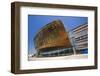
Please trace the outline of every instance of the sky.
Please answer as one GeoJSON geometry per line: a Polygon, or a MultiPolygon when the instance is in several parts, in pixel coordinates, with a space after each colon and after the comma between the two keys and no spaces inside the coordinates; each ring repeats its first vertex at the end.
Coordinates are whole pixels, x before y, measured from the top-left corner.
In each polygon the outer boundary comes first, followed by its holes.
{"type": "Polygon", "coordinates": [[[82,24],[88,23],[88,18],[87,17],[83,17],[69,16],[57,16],[43,15],[28,15],[28,54],[31,54],[36,53],[35,47],[34,44],[33,39],[36,35],[36,34],[42,27],[51,22],[55,20],[61,20],[64,25],[65,29],[67,29],[67,31],[73,29],[78,26],[82,24]]]}

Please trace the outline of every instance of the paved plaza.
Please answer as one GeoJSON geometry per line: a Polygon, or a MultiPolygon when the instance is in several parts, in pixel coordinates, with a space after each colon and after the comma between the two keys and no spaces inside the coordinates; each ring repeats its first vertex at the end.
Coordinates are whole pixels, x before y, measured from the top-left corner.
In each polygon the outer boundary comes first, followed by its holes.
{"type": "Polygon", "coordinates": [[[81,59],[88,58],[88,55],[86,54],[78,54],[74,55],[66,56],[52,57],[41,57],[43,58],[35,57],[29,57],[29,61],[33,61],[36,60],[34,61],[41,60],[61,60],[65,59],[63,60],[67,59],[65,60],[70,59],[81,59]]]}

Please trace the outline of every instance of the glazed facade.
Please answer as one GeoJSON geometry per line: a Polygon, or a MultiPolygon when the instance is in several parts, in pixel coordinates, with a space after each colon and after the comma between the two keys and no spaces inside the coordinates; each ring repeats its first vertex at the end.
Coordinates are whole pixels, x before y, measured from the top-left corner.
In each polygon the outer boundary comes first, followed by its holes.
{"type": "Polygon", "coordinates": [[[88,24],[84,24],[82,25],[81,25],[72,30],[71,29],[70,36],[71,42],[76,51],[76,53],[82,53],[80,54],[84,53],[88,53],[88,24]]]}

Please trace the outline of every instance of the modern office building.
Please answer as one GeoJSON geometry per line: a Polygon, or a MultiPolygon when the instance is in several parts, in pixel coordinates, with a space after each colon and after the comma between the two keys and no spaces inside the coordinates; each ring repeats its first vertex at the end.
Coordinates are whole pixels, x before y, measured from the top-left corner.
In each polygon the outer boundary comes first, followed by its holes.
{"type": "Polygon", "coordinates": [[[72,46],[70,41],[69,36],[67,32],[64,27],[63,23],[59,20],[56,20],[54,21],[50,23],[49,23],[43,27],[39,30],[34,38],[34,42],[35,48],[37,51],[36,56],[39,57],[47,57],[62,56],[69,55],[73,54],[73,51],[72,46]]]}
{"type": "Polygon", "coordinates": [[[73,48],[74,47],[76,54],[78,53],[82,54],[86,53],[84,54],[88,53],[88,24],[83,24],[71,30],[70,31],[70,40],[72,44],[73,48]]]}

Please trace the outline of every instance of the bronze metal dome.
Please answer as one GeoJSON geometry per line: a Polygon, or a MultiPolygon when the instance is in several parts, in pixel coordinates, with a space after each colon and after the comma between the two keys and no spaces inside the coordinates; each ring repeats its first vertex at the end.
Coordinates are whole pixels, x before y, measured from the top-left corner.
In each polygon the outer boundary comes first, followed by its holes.
{"type": "Polygon", "coordinates": [[[40,29],[36,35],[34,39],[34,42],[35,48],[38,52],[47,51],[51,51],[58,48],[71,48],[71,43],[69,39],[68,34],[64,27],[63,23],[59,20],[56,20],[54,21],[50,23],[49,23],[40,29]]]}

